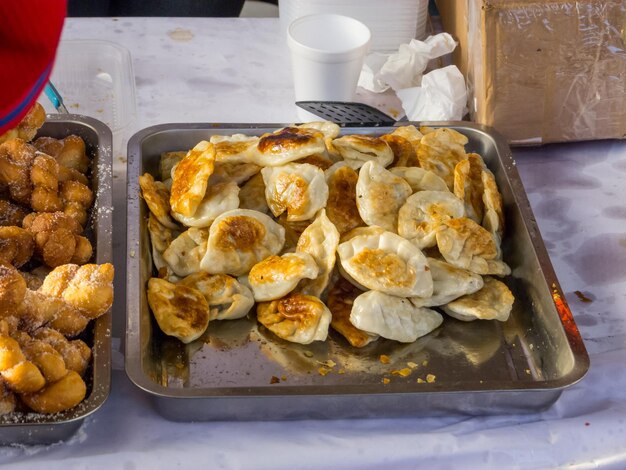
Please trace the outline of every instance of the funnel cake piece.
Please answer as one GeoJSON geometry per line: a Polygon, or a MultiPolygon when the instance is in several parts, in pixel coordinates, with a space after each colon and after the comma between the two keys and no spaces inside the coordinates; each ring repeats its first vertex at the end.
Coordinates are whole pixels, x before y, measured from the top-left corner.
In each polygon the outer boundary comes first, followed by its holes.
{"type": "Polygon", "coordinates": [[[0,226],[17,226],[21,227],[23,219],[28,213],[27,209],[21,206],[4,199],[0,199],[0,226]]]}
{"type": "Polygon", "coordinates": [[[57,351],[62,356],[66,369],[74,371],[81,375],[85,372],[90,361],[91,357],[91,350],[85,342],[79,339],[73,340],[69,340],[58,331],[52,328],[44,327],[36,330],[32,333],[32,337],[49,345],[57,351]]]}
{"type": "Polygon", "coordinates": [[[32,214],[25,217],[23,223],[25,228],[33,235],[35,242],[35,253],[47,266],[56,267],[67,263],[84,264],[92,257],[92,246],[88,239],[80,235],[82,228],[79,222],[74,218],[62,212],[32,214]]]}
{"type": "Polygon", "coordinates": [[[22,140],[15,138],[6,141],[0,145],[0,183],[4,184],[8,187],[10,196],[13,201],[23,205],[30,206],[33,187],[30,178],[30,170],[36,155],[36,149],[22,140]]]}
{"type": "Polygon", "coordinates": [[[45,111],[42,105],[36,102],[15,128],[8,131],[0,136],[0,144],[12,138],[19,138],[25,141],[29,141],[33,139],[39,129],[44,123],[46,116],[45,111]]]}
{"type": "Polygon", "coordinates": [[[37,367],[32,362],[28,361],[23,353],[19,344],[16,340],[8,336],[0,336],[0,374],[7,385],[10,389],[18,393],[31,393],[40,390],[45,384],[45,379],[37,367]]]}

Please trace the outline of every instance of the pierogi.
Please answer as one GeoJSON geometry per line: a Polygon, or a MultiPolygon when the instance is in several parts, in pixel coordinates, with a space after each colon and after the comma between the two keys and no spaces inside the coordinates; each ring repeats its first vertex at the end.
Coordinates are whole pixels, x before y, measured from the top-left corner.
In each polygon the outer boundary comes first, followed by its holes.
{"type": "Polygon", "coordinates": [[[466,321],[472,321],[477,319],[484,320],[492,320],[505,321],[509,318],[514,302],[514,296],[505,284],[500,281],[488,276],[484,277],[484,286],[476,292],[462,297],[449,303],[442,307],[445,313],[459,320],[466,321]]]}
{"type": "Polygon", "coordinates": [[[245,209],[236,209],[225,213],[215,219],[210,228],[206,252],[200,263],[201,270],[214,274],[229,274],[235,276],[240,276],[247,273],[255,264],[269,256],[280,253],[285,241],[285,230],[270,217],[259,212],[245,209]]]}

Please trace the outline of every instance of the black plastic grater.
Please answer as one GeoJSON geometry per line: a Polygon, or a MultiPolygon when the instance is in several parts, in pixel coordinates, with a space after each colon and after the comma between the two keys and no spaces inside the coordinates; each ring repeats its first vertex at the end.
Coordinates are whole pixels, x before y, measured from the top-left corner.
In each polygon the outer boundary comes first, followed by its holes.
{"type": "Polygon", "coordinates": [[[352,102],[326,101],[299,101],[295,104],[305,110],[322,118],[336,123],[342,126],[359,126],[363,127],[382,126],[392,126],[397,122],[394,118],[371,106],[362,103],[352,102]]]}

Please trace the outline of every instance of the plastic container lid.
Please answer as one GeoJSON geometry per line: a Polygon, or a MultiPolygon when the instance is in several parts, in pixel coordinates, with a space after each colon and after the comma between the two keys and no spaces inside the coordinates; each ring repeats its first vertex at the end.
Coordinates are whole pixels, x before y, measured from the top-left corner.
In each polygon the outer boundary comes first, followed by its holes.
{"type": "MultiPolygon", "coordinates": [[[[51,80],[63,98],[65,105],[70,113],[80,114],[94,117],[104,122],[115,134],[127,129],[135,119],[136,113],[135,83],[130,52],[125,48],[113,42],[98,40],[67,40],[60,43],[51,80]]],[[[41,96],[39,100],[48,113],[57,113],[45,96],[41,96]]]]}

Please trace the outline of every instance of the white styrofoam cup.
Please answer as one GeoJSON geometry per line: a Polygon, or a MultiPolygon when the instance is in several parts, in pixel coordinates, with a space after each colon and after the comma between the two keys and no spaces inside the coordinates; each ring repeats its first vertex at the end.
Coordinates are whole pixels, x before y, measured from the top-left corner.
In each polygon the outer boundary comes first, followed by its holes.
{"type": "Polygon", "coordinates": [[[287,38],[291,53],[296,101],[316,100],[321,101],[353,101],[364,58],[369,46],[371,35],[368,27],[359,21],[346,16],[331,14],[316,14],[298,18],[291,23],[288,29],[287,38]]]}

